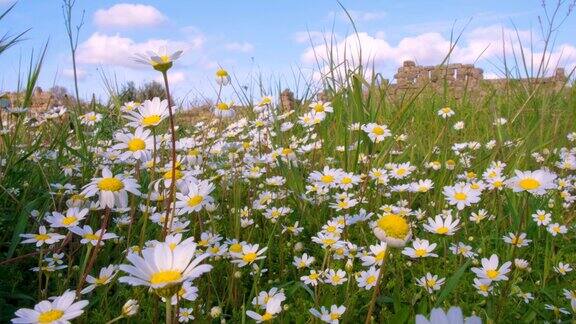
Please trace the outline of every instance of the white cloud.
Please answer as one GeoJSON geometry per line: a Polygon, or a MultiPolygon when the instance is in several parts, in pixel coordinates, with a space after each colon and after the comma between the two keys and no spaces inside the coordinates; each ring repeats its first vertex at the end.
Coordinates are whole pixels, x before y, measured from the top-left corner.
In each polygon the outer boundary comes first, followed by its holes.
{"type": "MultiPolygon", "coordinates": [[[[327,64],[331,53],[337,64],[345,61],[356,66],[360,60],[360,52],[363,65],[368,66],[374,65],[377,71],[385,72],[390,74],[406,60],[412,60],[422,65],[434,65],[439,64],[446,58],[451,46],[450,39],[439,33],[433,32],[423,33],[416,36],[402,38],[396,45],[392,44],[382,37],[382,33],[379,38],[363,32],[351,35],[339,41],[332,46],[323,44],[308,48],[301,56],[302,62],[313,65],[318,61],[327,64]]],[[[520,30],[517,37],[516,31],[498,26],[487,26],[489,27],[478,28],[464,34],[451,54],[449,62],[468,63],[476,63],[479,59],[494,61],[502,56],[504,45],[509,60],[511,61],[513,50],[519,55],[521,46],[525,53],[533,53],[530,49],[530,31],[520,30]],[[502,43],[502,36],[505,40],[505,44],[502,43]]],[[[576,65],[576,47],[568,44],[557,45],[551,54],[547,54],[548,65],[547,70],[548,74],[553,73],[553,69],[557,66],[565,66],[568,70],[576,65]]],[[[534,62],[539,63],[542,56],[542,51],[536,42],[533,54],[534,62]]],[[[323,67],[325,73],[327,67],[323,67]]]]}
{"type": "MultiPolygon", "coordinates": [[[[77,77],[79,81],[85,80],[87,76],[87,72],[84,70],[79,68],[78,67],[76,71],[77,73],[77,77]]],[[[73,79],[74,75],[74,73],[73,69],[64,69],[62,72],[63,75],[68,78],[73,79]]]]}
{"type": "Polygon", "coordinates": [[[248,53],[252,52],[254,50],[254,46],[250,43],[246,42],[239,43],[241,42],[231,42],[233,43],[228,43],[223,46],[227,50],[235,52],[248,53]]]}
{"type": "MultiPolygon", "coordinates": [[[[169,74],[169,84],[172,85],[178,85],[183,83],[187,81],[187,77],[185,73],[182,71],[173,71],[171,70],[169,74]]],[[[164,82],[163,77],[160,75],[156,77],[155,81],[162,83],[164,82]]]]}
{"type": "Polygon", "coordinates": [[[123,37],[118,34],[111,36],[96,32],[85,41],[79,45],[77,56],[78,62],[82,64],[97,64],[121,66],[135,68],[144,66],[134,61],[134,55],[138,53],[144,53],[151,50],[156,51],[165,47],[168,51],[182,50],[186,51],[200,49],[204,43],[204,36],[200,35],[196,35],[188,40],[184,41],[177,41],[161,39],[152,39],[142,42],[137,42],[128,37],[123,37]]]}
{"type": "Polygon", "coordinates": [[[94,23],[99,27],[131,27],[156,26],[166,21],[166,17],[159,11],[155,7],[147,5],[122,3],[123,4],[117,4],[107,9],[101,9],[95,12],[94,17],[94,23]]]}

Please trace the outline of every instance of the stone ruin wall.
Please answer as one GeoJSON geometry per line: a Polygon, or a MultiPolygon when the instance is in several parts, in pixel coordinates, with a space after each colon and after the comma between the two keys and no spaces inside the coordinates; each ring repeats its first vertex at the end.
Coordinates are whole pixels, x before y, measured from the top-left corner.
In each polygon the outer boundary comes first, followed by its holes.
{"type": "Polygon", "coordinates": [[[404,61],[403,65],[399,67],[397,72],[394,76],[396,83],[390,84],[390,91],[393,95],[406,90],[417,90],[426,87],[436,91],[443,90],[446,85],[450,92],[456,99],[462,97],[465,92],[482,94],[484,89],[483,85],[493,86],[498,89],[504,88],[510,82],[517,81],[523,83],[540,84],[554,90],[558,90],[565,86],[567,79],[564,68],[557,68],[554,75],[550,77],[538,78],[516,79],[484,79],[483,70],[474,66],[473,64],[464,64],[458,63],[445,65],[429,66],[417,66],[414,61],[404,61]]]}

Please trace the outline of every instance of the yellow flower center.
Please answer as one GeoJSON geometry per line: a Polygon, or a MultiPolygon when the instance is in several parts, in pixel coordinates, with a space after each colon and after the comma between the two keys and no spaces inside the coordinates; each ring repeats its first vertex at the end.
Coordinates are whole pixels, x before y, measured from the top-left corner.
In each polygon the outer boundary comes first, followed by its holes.
{"type": "Polygon", "coordinates": [[[338,207],[341,208],[347,208],[349,205],[347,201],[341,201],[339,202],[338,203],[338,207]]]}
{"type": "Polygon", "coordinates": [[[124,183],[120,180],[114,177],[107,177],[109,178],[104,178],[99,181],[97,185],[100,190],[105,191],[110,191],[115,192],[120,190],[124,188],[124,183]]]}
{"type": "Polygon", "coordinates": [[[284,155],[288,155],[293,153],[293,150],[289,148],[285,148],[282,150],[282,154],[284,155]]]}
{"type": "Polygon", "coordinates": [[[467,199],[467,194],[462,192],[458,192],[454,194],[454,197],[456,200],[463,201],[467,199]]]}
{"type": "Polygon", "coordinates": [[[102,276],[104,277],[100,277],[95,280],[95,283],[98,285],[102,285],[106,284],[106,281],[110,278],[106,276],[102,276]]]}
{"type": "Polygon", "coordinates": [[[378,261],[383,261],[385,257],[386,253],[386,250],[385,250],[383,251],[382,251],[375,255],[375,259],[378,261]]]}
{"type": "Polygon", "coordinates": [[[167,55],[161,55],[160,58],[161,63],[166,63],[170,62],[170,57],[167,55]]]}
{"type": "Polygon", "coordinates": [[[51,237],[47,234],[38,234],[34,236],[37,241],[44,241],[49,239],[51,237]]]}
{"type": "Polygon", "coordinates": [[[273,319],[273,315],[267,312],[265,313],[261,316],[261,320],[264,321],[268,321],[272,319],[273,319]]]}
{"type": "Polygon", "coordinates": [[[235,243],[231,245],[230,244],[229,251],[234,253],[238,253],[242,251],[242,247],[241,244],[237,243],[235,243]]]}
{"type": "Polygon", "coordinates": [[[421,249],[416,249],[415,251],[415,255],[418,257],[424,257],[427,253],[428,252],[424,249],[420,248],[421,249]]]}
{"type": "Polygon", "coordinates": [[[151,115],[145,117],[141,120],[141,124],[144,126],[155,126],[159,124],[161,120],[161,116],[159,115],[151,115]]]}
{"type": "Polygon", "coordinates": [[[336,227],[332,225],[331,225],[327,227],[326,230],[328,232],[334,232],[336,231],[336,227]]]}
{"type": "Polygon", "coordinates": [[[323,104],[317,103],[314,107],[315,112],[324,112],[325,110],[325,108],[323,104]]]}
{"type": "Polygon", "coordinates": [[[437,234],[445,234],[450,230],[445,226],[441,226],[443,227],[439,227],[436,231],[437,234]]]}
{"type": "Polygon", "coordinates": [[[95,234],[86,234],[82,236],[84,237],[83,238],[87,239],[88,240],[98,240],[99,238],[99,236],[95,234]]]}
{"type": "Polygon", "coordinates": [[[242,259],[244,260],[243,261],[247,263],[251,263],[256,259],[257,255],[255,252],[252,252],[245,254],[242,259]]]}
{"type": "Polygon", "coordinates": [[[339,319],[340,318],[340,314],[338,313],[331,313],[330,316],[331,320],[335,320],[334,321],[339,319]]]}
{"type": "Polygon", "coordinates": [[[519,185],[522,189],[527,190],[533,190],[538,188],[539,186],[540,188],[540,183],[538,180],[531,178],[527,178],[519,181],[519,185]]]}
{"type": "Polygon", "coordinates": [[[369,276],[366,280],[366,283],[369,284],[371,284],[375,282],[376,281],[376,277],[372,275],[373,276],[369,276]]]}
{"type": "Polygon", "coordinates": [[[336,283],[340,282],[342,278],[337,274],[336,274],[331,277],[331,281],[334,283],[336,283]]]}
{"type": "Polygon", "coordinates": [[[226,77],[229,75],[227,71],[223,69],[218,69],[216,72],[216,76],[221,78],[226,77]]]}
{"type": "Polygon", "coordinates": [[[48,311],[47,311],[40,314],[37,319],[38,323],[42,324],[46,323],[51,323],[63,317],[64,313],[65,312],[58,309],[53,309],[48,311]]]}
{"type": "Polygon", "coordinates": [[[146,146],[146,145],[145,141],[139,138],[134,138],[130,140],[129,140],[127,144],[129,150],[133,152],[136,151],[144,150],[146,146]]]}
{"type": "Polygon", "coordinates": [[[427,279],[426,285],[427,283],[427,286],[431,288],[435,286],[436,284],[436,280],[432,279],[428,280],[427,279]]]}
{"type": "Polygon", "coordinates": [[[312,273],[309,275],[309,279],[312,280],[317,280],[319,277],[320,276],[316,273],[312,273]]]}
{"type": "Polygon", "coordinates": [[[329,246],[335,243],[336,241],[336,240],[328,238],[324,239],[323,240],[322,242],[324,242],[322,243],[329,246]]]}
{"type": "Polygon", "coordinates": [[[352,183],[352,179],[349,177],[343,177],[341,181],[343,185],[344,184],[348,184],[352,183]]]}
{"type": "Polygon", "coordinates": [[[89,115],[87,119],[90,121],[96,121],[96,119],[97,119],[95,115],[89,115]]]}
{"type": "Polygon", "coordinates": [[[494,279],[499,276],[499,272],[498,270],[494,270],[492,269],[487,271],[486,270],[486,274],[489,279],[494,279]]]}
{"type": "Polygon", "coordinates": [[[334,181],[334,177],[331,175],[324,175],[321,177],[321,181],[326,184],[332,183],[334,181]]]}
{"type": "Polygon", "coordinates": [[[217,107],[217,109],[221,110],[226,111],[230,110],[230,106],[227,104],[223,102],[219,102],[221,103],[218,103],[216,107],[217,107]]]}
{"type": "Polygon", "coordinates": [[[375,126],[372,131],[375,135],[383,135],[385,132],[384,128],[383,128],[379,126],[375,126]]]}
{"type": "Polygon", "coordinates": [[[62,224],[67,226],[72,224],[77,221],[77,217],[72,215],[71,216],[67,216],[62,219],[62,224]]]}
{"type": "Polygon", "coordinates": [[[151,284],[157,285],[160,284],[167,284],[172,282],[176,282],[181,280],[182,276],[180,272],[175,270],[163,270],[165,271],[160,271],[153,274],[152,275],[149,280],[151,284]]]}
{"type": "MultiPolygon", "coordinates": [[[[171,180],[172,178],[172,170],[170,170],[166,172],[163,177],[164,177],[165,180],[171,180]]],[[[176,169],[175,174],[175,176],[176,180],[177,180],[183,177],[183,173],[180,170],[176,169]]]]}
{"type": "Polygon", "coordinates": [[[200,195],[196,195],[188,199],[187,204],[190,207],[194,207],[202,203],[204,199],[204,197],[200,195]]]}
{"type": "Polygon", "coordinates": [[[493,185],[495,188],[499,188],[503,186],[503,182],[501,181],[495,181],[494,180],[493,185]]]}
{"type": "Polygon", "coordinates": [[[395,214],[386,214],[381,217],[377,222],[377,226],[384,231],[386,235],[394,238],[401,239],[405,238],[409,232],[409,225],[407,221],[402,217],[395,214]]]}

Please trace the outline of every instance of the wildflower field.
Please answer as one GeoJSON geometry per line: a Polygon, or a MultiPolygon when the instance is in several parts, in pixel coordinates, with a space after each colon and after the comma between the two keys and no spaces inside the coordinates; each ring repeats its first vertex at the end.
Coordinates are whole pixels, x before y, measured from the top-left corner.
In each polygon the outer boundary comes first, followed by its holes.
{"type": "MultiPolygon", "coordinates": [[[[215,97],[213,106],[200,122],[182,116],[186,111],[172,102],[169,92],[171,71],[182,51],[139,54],[135,59],[159,72],[168,100],[156,97],[140,102],[124,102],[111,91],[109,103],[73,103],[68,107],[55,107],[32,119],[27,112],[36,78],[41,71],[42,58],[31,62],[24,99],[1,112],[0,183],[0,322],[29,323],[142,323],[211,322],[246,323],[270,321],[276,323],[464,323],[490,323],[574,321],[576,312],[576,242],[575,238],[576,162],[576,89],[571,78],[560,88],[552,89],[537,83],[514,82],[455,99],[448,87],[439,92],[426,89],[393,96],[375,73],[368,75],[366,67],[350,65],[338,76],[326,72],[318,89],[311,86],[290,110],[281,106],[275,87],[252,94],[237,89],[234,104],[215,97]]],[[[215,88],[235,87],[225,67],[215,71],[215,88]]]]}

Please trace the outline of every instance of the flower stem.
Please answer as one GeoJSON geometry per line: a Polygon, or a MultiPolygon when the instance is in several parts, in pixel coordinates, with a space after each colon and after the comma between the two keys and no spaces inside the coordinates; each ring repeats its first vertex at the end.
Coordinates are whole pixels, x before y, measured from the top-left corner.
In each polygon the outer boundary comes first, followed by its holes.
{"type": "MultiPolygon", "coordinates": [[[[88,273],[90,273],[93,267],[102,243],[102,239],[106,231],[110,214],[110,208],[106,207],[104,212],[104,216],[100,230],[100,234],[97,241],[96,245],[90,256],[87,266],[83,272],[76,291],[76,296],[79,298],[82,287],[86,280],[88,273]]],[[[87,244],[91,244],[89,241],[87,244]]]]}
{"type": "Polygon", "coordinates": [[[380,283],[383,277],[384,271],[384,263],[383,263],[379,270],[379,273],[371,300],[367,315],[365,322],[365,324],[367,324],[371,323],[371,319],[375,304],[380,288],[380,283]]]}
{"type": "Polygon", "coordinates": [[[172,156],[171,181],[169,197],[168,199],[166,213],[162,237],[165,238],[167,234],[168,230],[168,219],[172,224],[172,218],[170,218],[170,214],[172,210],[172,204],[174,201],[175,190],[176,174],[176,138],[174,122],[174,118],[172,108],[172,103],[169,88],[168,78],[167,75],[167,71],[162,71],[168,104],[169,117],[171,134],[171,140],[172,148],[171,152],[172,156]]]}
{"type": "Polygon", "coordinates": [[[165,323],[167,324],[171,324],[172,322],[172,311],[171,302],[171,298],[166,298],[166,303],[165,301],[166,309],[166,319],[165,323]]]}

